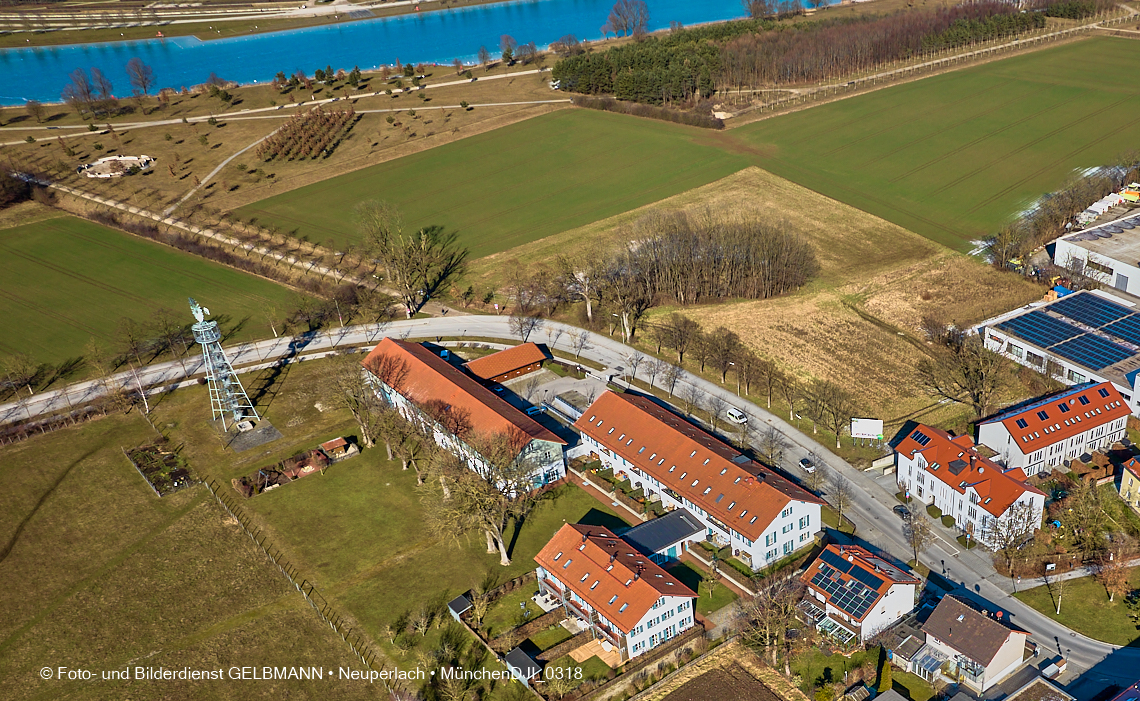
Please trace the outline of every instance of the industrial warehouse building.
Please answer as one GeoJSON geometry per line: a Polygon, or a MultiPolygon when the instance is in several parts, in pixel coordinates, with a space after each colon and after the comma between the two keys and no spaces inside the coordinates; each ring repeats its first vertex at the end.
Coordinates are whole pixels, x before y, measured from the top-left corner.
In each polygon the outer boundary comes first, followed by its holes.
{"type": "Polygon", "coordinates": [[[1117,389],[1132,414],[1140,415],[1140,394],[1135,386],[1140,372],[1140,306],[1124,298],[1115,298],[1101,291],[1082,291],[1066,295],[1052,302],[1036,304],[985,322],[977,327],[986,347],[1024,365],[1046,372],[1067,385],[1109,382],[1117,389]]]}

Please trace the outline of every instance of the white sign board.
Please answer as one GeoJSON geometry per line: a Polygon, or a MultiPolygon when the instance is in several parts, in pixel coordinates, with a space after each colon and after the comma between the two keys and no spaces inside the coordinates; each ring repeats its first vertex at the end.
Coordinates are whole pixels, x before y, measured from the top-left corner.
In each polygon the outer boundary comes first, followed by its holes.
{"type": "Polygon", "coordinates": [[[882,440],[884,424],[883,420],[860,418],[856,418],[851,420],[851,427],[850,431],[852,438],[864,438],[882,440]]]}

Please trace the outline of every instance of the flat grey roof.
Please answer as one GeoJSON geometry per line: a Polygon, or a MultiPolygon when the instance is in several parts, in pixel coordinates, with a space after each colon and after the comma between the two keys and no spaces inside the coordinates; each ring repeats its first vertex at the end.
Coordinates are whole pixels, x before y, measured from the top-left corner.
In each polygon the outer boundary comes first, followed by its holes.
{"type": "Polygon", "coordinates": [[[706,530],[696,517],[684,509],[677,509],[661,517],[654,519],[634,527],[624,533],[621,537],[644,554],[656,553],[667,547],[706,530]]]}
{"type": "Polygon", "coordinates": [[[538,663],[528,655],[520,647],[516,647],[506,654],[504,658],[508,665],[515,670],[523,678],[529,680],[540,674],[542,670],[538,663]]]}

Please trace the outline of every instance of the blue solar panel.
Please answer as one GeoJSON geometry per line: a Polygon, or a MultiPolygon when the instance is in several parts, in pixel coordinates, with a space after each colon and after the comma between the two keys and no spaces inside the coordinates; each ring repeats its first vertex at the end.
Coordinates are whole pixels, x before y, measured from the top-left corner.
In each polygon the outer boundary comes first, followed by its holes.
{"type": "Polygon", "coordinates": [[[1065,342],[1049,350],[1056,355],[1073,361],[1094,370],[1100,370],[1132,356],[1132,352],[1121,346],[1091,334],[1086,334],[1065,342]]]}
{"type": "Polygon", "coordinates": [[[1081,335],[1082,331],[1068,323],[1049,316],[1041,311],[1036,310],[996,325],[997,329],[1011,333],[1042,348],[1046,348],[1081,335]]]}
{"type": "Polygon", "coordinates": [[[1104,332],[1130,343],[1140,346],[1140,315],[1133,315],[1122,319],[1103,328],[1104,332]]]}
{"type": "Polygon", "coordinates": [[[1049,310],[1094,328],[1098,328],[1132,314],[1132,310],[1092,294],[1084,293],[1065,297],[1050,305],[1049,310]]]}

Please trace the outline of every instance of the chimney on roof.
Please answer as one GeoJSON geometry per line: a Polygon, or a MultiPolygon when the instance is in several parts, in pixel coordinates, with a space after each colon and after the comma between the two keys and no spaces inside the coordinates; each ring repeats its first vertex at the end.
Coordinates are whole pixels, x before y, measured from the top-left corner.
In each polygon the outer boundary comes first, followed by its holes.
{"type": "Polygon", "coordinates": [[[609,562],[612,564],[616,558],[616,550],[612,551],[611,552],[609,562]]]}
{"type": "Polygon", "coordinates": [[[635,581],[639,579],[643,569],[641,565],[639,564],[636,568],[634,575],[634,579],[635,581]]]}
{"type": "Polygon", "coordinates": [[[587,531],[583,532],[582,541],[582,543],[586,543],[588,539],[589,533],[588,529],[587,531]]]}

